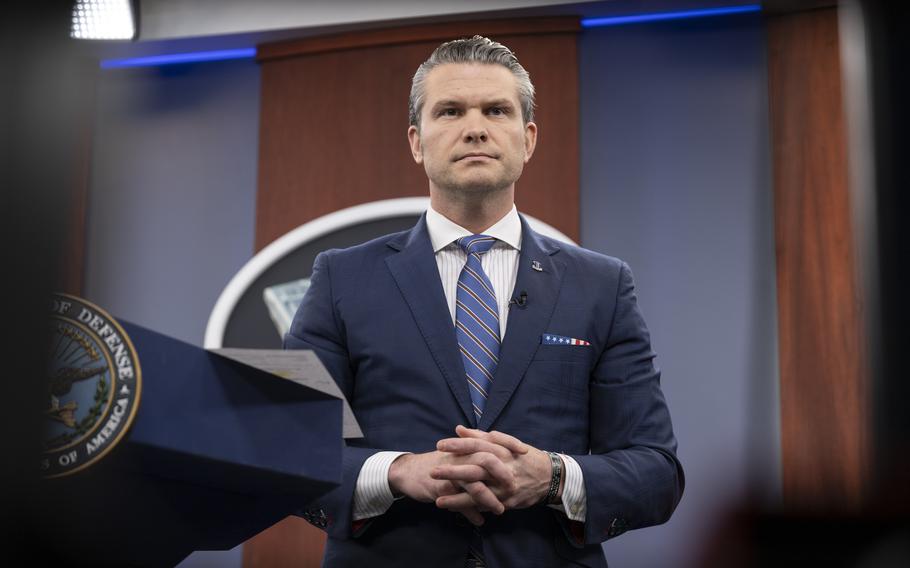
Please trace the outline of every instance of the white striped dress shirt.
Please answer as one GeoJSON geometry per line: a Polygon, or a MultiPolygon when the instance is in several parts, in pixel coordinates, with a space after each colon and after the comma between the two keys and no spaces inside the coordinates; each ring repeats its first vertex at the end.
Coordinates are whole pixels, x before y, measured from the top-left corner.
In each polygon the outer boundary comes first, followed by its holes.
{"type": "MultiPolygon", "coordinates": [[[[481,259],[482,266],[494,288],[500,316],[500,338],[505,337],[510,301],[516,280],[522,235],[520,218],[514,205],[512,209],[500,220],[482,233],[498,240],[481,259]]],[[[437,212],[431,207],[426,212],[426,222],[442,284],[454,327],[456,307],[456,292],[459,275],[467,260],[465,253],[455,240],[473,234],[437,212]]],[[[364,462],[356,483],[353,506],[353,519],[358,520],[381,515],[390,507],[394,500],[388,481],[388,472],[392,462],[405,452],[382,451],[376,453],[364,462]]],[[[586,495],[581,468],[573,458],[560,454],[565,465],[562,504],[552,506],[565,512],[570,519],[583,522],[586,514],[586,495]]]]}

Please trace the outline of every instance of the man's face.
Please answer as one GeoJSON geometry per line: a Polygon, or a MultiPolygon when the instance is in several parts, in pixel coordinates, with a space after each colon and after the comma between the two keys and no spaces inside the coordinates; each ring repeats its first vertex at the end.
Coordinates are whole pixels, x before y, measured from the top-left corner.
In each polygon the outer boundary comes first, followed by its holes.
{"type": "Polygon", "coordinates": [[[408,134],[413,156],[416,162],[424,165],[432,189],[453,193],[489,192],[510,188],[520,176],[524,165],[531,158],[536,142],[536,124],[523,122],[516,78],[506,67],[492,64],[443,64],[430,71],[426,78],[420,130],[411,125],[408,134]]]}

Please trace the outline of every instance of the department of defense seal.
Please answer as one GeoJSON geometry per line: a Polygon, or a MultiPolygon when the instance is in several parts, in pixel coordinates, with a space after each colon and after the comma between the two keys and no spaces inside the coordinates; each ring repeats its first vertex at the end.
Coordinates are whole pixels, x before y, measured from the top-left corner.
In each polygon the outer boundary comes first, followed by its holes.
{"type": "Polygon", "coordinates": [[[50,320],[50,351],[48,359],[46,425],[41,470],[44,477],[56,477],[76,472],[96,462],[113,449],[128,430],[138,408],[141,391],[141,373],[137,354],[129,338],[119,324],[101,308],[74,296],[56,293],[52,299],[52,312],[50,320]]]}

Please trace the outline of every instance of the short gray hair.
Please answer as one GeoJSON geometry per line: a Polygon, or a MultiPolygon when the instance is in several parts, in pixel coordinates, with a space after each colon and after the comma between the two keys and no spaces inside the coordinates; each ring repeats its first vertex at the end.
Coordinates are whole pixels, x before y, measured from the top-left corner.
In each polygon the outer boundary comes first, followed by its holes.
{"type": "Polygon", "coordinates": [[[465,63],[498,64],[508,69],[516,78],[523,119],[526,124],[533,121],[535,90],[528,73],[522,66],[513,52],[505,46],[480,35],[476,35],[471,38],[458,39],[444,43],[437,47],[428,59],[419,66],[413,78],[409,99],[409,124],[420,129],[420,116],[424,101],[426,77],[431,70],[440,65],[451,63],[465,63]]]}

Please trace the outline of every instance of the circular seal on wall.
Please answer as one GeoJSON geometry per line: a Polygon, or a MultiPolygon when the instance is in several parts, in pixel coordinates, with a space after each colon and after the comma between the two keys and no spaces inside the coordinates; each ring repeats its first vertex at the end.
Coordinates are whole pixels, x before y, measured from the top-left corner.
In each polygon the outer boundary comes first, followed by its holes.
{"type": "Polygon", "coordinates": [[[141,389],[141,371],[134,346],[120,325],[104,310],[85,300],[65,294],[55,294],[51,301],[50,337],[47,376],[47,406],[45,413],[44,453],[40,464],[44,477],[56,477],[73,473],[92,465],[113,449],[129,429],[139,404],[141,389]]]}

